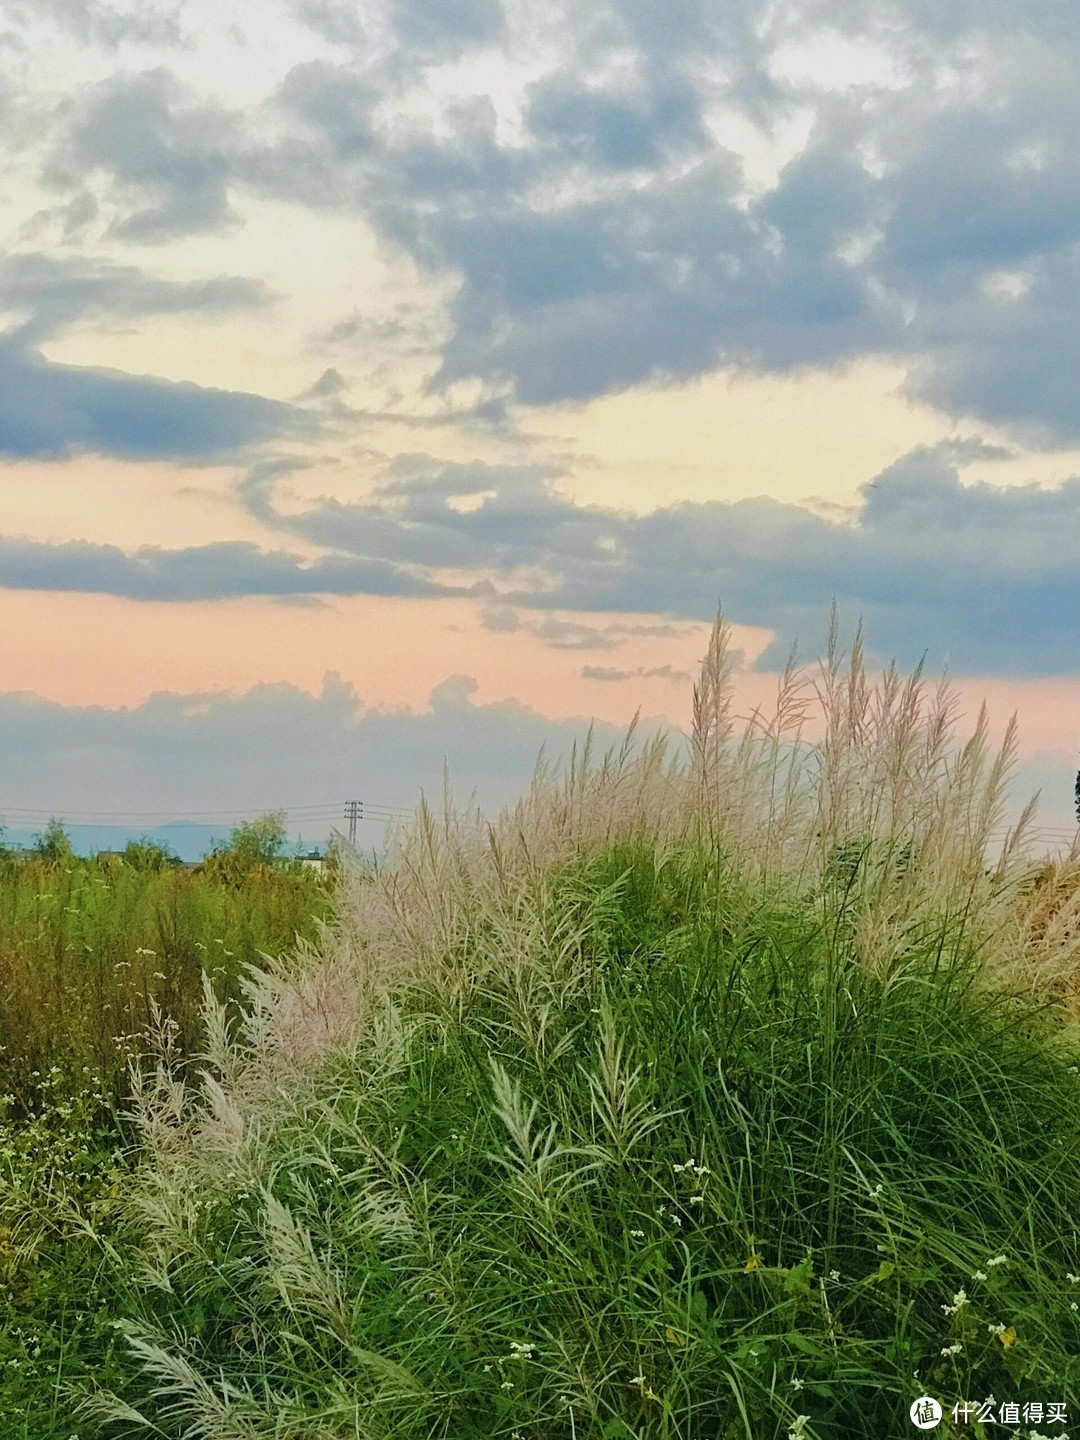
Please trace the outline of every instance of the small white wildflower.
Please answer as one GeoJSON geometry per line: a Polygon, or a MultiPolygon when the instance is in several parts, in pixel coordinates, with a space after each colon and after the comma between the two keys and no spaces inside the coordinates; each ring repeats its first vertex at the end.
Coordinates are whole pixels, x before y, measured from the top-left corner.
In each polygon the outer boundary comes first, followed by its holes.
{"type": "Polygon", "coordinates": [[[673,1170],[675,1174],[681,1174],[685,1172],[689,1172],[696,1177],[707,1175],[711,1173],[707,1166],[699,1165],[694,1157],[690,1157],[687,1161],[682,1164],[673,1164],[673,1170]]]}
{"type": "Polygon", "coordinates": [[[636,1386],[643,1387],[648,1384],[646,1377],[641,1373],[639,1373],[630,1380],[629,1383],[636,1386]]]}
{"type": "Polygon", "coordinates": [[[956,1314],[962,1307],[968,1303],[968,1298],[965,1290],[962,1288],[953,1296],[952,1305],[941,1305],[943,1312],[949,1315],[956,1314]]]}
{"type": "Polygon", "coordinates": [[[1080,1284],[1080,1275],[1076,1275],[1067,1271],[1066,1276],[1067,1281],[1071,1284],[1080,1284]]]}
{"type": "Polygon", "coordinates": [[[839,1282],[841,1278],[840,1272],[837,1270],[831,1270],[830,1273],[830,1279],[834,1282],[839,1282]]]}
{"type": "Polygon", "coordinates": [[[943,1348],[940,1353],[943,1356],[948,1357],[957,1355],[961,1353],[963,1348],[961,1344],[958,1342],[950,1346],[943,1348]]]}
{"type": "Polygon", "coordinates": [[[805,1382],[797,1376],[793,1376],[790,1382],[791,1388],[797,1391],[803,1390],[805,1382]]]}
{"type": "Polygon", "coordinates": [[[640,1229],[632,1229],[628,1232],[632,1238],[645,1239],[645,1232],[640,1229]]]}
{"type": "Polygon", "coordinates": [[[997,1324],[991,1324],[987,1326],[987,1333],[995,1335],[1000,1335],[1004,1333],[1006,1328],[1002,1322],[997,1324]]]}
{"type": "Polygon", "coordinates": [[[690,1196],[689,1202],[691,1205],[702,1204],[704,1199],[704,1195],[699,1194],[690,1196]]]}
{"type": "Polygon", "coordinates": [[[988,1268],[999,1266],[1007,1263],[1007,1256],[1003,1254],[991,1259],[986,1262],[988,1268]]]}
{"type": "Polygon", "coordinates": [[[791,1428],[788,1433],[788,1440],[803,1440],[805,1424],[811,1419],[810,1415],[799,1415],[796,1416],[791,1428]]]}
{"type": "Polygon", "coordinates": [[[1080,1303],[1073,1301],[1070,1308],[1074,1311],[1080,1311],[1080,1303]]]}
{"type": "Polygon", "coordinates": [[[972,1279],[978,1281],[985,1281],[987,1277],[986,1273],[981,1270],[976,1270],[972,1276],[972,1279]]]}

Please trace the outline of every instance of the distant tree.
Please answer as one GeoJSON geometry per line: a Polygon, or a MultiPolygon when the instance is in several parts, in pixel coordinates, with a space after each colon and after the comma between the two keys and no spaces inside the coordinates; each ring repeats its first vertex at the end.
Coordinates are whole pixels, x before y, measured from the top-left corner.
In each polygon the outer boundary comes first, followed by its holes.
{"type": "Polygon", "coordinates": [[[179,857],[168,846],[147,836],[143,836],[138,839],[129,841],[122,852],[122,857],[125,864],[138,871],[159,871],[180,865],[179,857]]]}
{"type": "Polygon", "coordinates": [[[215,848],[202,864],[205,871],[217,875],[230,883],[240,883],[256,867],[269,865],[282,858],[287,836],[284,810],[265,813],[254,820],[241,823],[231,831],[228,845],[215,848]]]}
{"type": "Polygon", "coordinates": [[[231,831],[228,850],[242,865],[267,864],[280,857],[285,847],[287,836],[284,810],[265,812],[255,820],[243,822],[231,831]]]}
{"type": "Polygon", "coordinates": [[[37,856],[54,863],[66,863],[75,859],[75,854],[69,838],[60,820],[52,816],[44,830],[35,834],[32,850],[37,856]]]}

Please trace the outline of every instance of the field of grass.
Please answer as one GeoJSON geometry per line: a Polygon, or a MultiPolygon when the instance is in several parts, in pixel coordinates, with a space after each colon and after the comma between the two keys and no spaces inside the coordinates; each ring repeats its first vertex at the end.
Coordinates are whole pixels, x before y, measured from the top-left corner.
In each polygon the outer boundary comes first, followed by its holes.
{"type": "Polygon", "coordinates": [[[236,1005],[207,991],[199,1064],[185,1061],[178,1032],[163,1022],[135,1081],[129,1149],[102,1147],[93,1095],[60,1083],[31,1120],[5,1126],[1,1159],[15,1186],[0,1250],[10,1321],[0,1320],[0,1410],[17,1440],[119,1440],[140,1435],[227,1440],[845,1440],[914,1434],[907,1407],[925,1393],[946,1409],[937,1435],[992,1436],[1000,1427],[953,1421],[951,1407],[978,1400],[1017,1406],[1013,1434],[1067,1436],[1080,1404],[1080,889],[1076,856],[1037,863],[1014,831],[995,847],[1015,737],[993,754],[984,719],[958,744],[952,696],[891,674],[871,685],[858,654],[829,656],[814,687],[788,674],[773,718],[734,727],[726,633],[719,625],[697,689],[689,754],[671,757],[662,740],[593,761],[587,745],[561,781],[540,770],[529,794],[496,822],[423,808],[378,869],[342,873],[333,922],[288,961],[264,967],[236,1005]],[[52,1257],[44,1276],[20,1236],[33,1232],[52,1257]]]}
{"type": "Polygon", "coordinates": [[[262,953],[279,954],[295,946],[297,933],[314,939],[315,921],[329,910],[329,894],[314,871],[297,864],[247,866],[243,874],[170,866],[143,868],[111,857],[107,860],[0,856],[0,1089],[18,1109],[32,1109],[48,1074],[91,1075],[111,1098],[125,1087],[129,1060],[138,1052],[156,1004],[178,1027],[178,1042],[185,1053],[199,1043],[204,975],[220,999],[238,1001],[246,968],[261,963],[262,953]]]}
{"type": "Polygon", "coordinates": [[[177,1062],[205,1048],[204,985],[225,1005],[240,1002],[246,967],[265,964],[265,956],[295,951],[298,938],[314,941],[330,905],[330,890],[313,871],[294,864],[244,866],[242,877],[228,855],[201,871],[161,864],[162,856],[133,847],[135,863],[78,859],[69,852],[26,856],[0,853],[0,1418],[3,1437],[76,1434],[64,1385],[67,1369],[101,1378],[114,1343],[100,1245],[86,1233],[86,1223],[103,1215],[129,1180],[133,1131],[123,1116],[130,1099],[130,1073],[151,1045],[166,1042],[177,1062]]]}

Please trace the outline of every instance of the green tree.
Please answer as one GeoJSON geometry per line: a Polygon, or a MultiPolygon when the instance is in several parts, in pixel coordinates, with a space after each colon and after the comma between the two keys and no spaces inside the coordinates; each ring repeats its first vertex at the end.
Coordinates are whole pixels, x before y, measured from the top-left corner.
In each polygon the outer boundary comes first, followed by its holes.
{"type": "Polygon", "coordinates": [[[51,817],[44,831],[36,833],[34,837],[33,852],[42,858],[54,863],[67,863],[75,858],[73,847],[61,821],[55,817],[51,817]]]}
{"type": "Polygon", "coordinates": [[[280,856],[285,846],[287,835],[284,810],[266,812],[254,820],[242,823],[231,830],[228,851],[242,864],[249,866],[256,864],[268,864],[280,856]]]}
{"type": "Polygon", "coordinates": [[[143,836],[138,839],[129,841],[124,848],[122,857],[125,864],[140,872],[159,871],[177,866],[180,862],[179,857],[166,845],[148,836],[143,836]]]}
{"type": "Polygon", "coordinates": [[[239,884],[257,867],[271,865],[281,858],[286,839],[285,811],[273,811],[265,813],[254,820],[241,823],[231,831],[228,845],[216,848],[203,862],[204,871],[216,874],[228,883],[239,884]]]}

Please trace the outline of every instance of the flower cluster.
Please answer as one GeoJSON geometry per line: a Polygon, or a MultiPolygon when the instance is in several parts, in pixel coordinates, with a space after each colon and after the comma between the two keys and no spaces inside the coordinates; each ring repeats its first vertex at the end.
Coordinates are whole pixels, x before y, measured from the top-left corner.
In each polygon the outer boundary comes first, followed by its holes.
{"type": "Polygon", "coordinates": [[[677,1163],[673,1165],[674,1174],[678,1175],[688,1172],[695,1178],[710,1174],[711,1173],[708,1167],[703,1165],[698,1165],[694,1157],[692,1157],[682,1164],[677,1163]]]}

